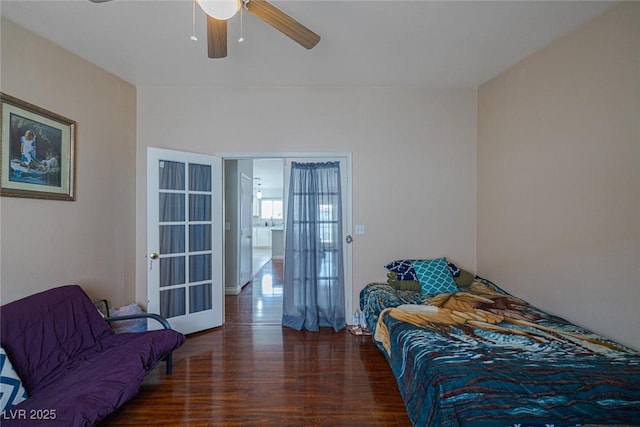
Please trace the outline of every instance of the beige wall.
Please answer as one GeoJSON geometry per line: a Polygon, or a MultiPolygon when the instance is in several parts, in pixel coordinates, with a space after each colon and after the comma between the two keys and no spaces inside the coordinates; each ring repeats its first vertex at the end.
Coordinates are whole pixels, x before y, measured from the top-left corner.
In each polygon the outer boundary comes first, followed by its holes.
{"type": "Polygon", "coordinates": [[[1,23],[0,91],[77,121],[77,200],[73,202],[53,201],[0,197],[1,225],[0,297],[3,303],[61,284],[80,283],[92,297],[107,297],[114,306],[132,302],[134,297],[134,273],[135,171],[136,88],[59,47],[4,19],[1,23]]]}
{"type": "Polygon", "coordinates": [[[335,88],[331,89],[263,89],[253,88],[220,90],[201,88],[138,88],[138,230],[137,270],[138,300],[146,299],[145,235],[146,223],[145,201],[146,171],[145,153],[147,146],[208,153],[242,153],[351,152],[353,169],[353,223],[366,225],[366,235],[353,237],[353,301],[357,304],[359,291],[367,283],[386,279],[385,263],[397,258],[446,256],[467,268],[475,271],[476,199],[476,93],[474,89],[433,91],[418,89],[335,88]]]}
{"type": "Polygon", "coordinates": [[[640,188],[640,2],[625,2],[518,64],[480,87],[478,94],[478,272],[538,306],[635,347],[640,348],[640,188]]]}
{"type": "Polygon", "coordinates": [[[196,88],[149,88],[137,89],[7,20],[2,22],[2,91],[78,121],[77,176],[77,202],[61,202],[1,198],[1,285],[2,303],[62,283],[82,283],[92,296],[107,296],[115,306],[133,301],[146,304],[146,252],[145,159],[147,146],[213,153],[226,152],[353,152],[354,223],[367,225],[367,233],[354,241],[354,302],[365,283],[385,278],[384,262],[401,257],[428,257],[446,255],[468,269],[475,270],[475,223],[476,93],[473,89],[441,91],[388,89],[255,89],[219,90],[196,88]]]}
{"type": "Polygon", "coordinates": [[[367,234],[356,238],[353,249],[354,299],[367,282],[384,279],[383,263],[395,258],[446,255],[471,271],[476,269],[476,175],[478,188],[477,230],[478,272],[548,310],[640,348],[640,333],[635,328],[640,310],[640,166],[639,3],[625,3],[527,59],[481,87],[477,98],[474,90],[334,89],[262,89],[144,88],[138,90],[102,70],[3,19],[1,26],[0,90],[78,121],[77,174],[77,202],[0,198],[0,296],[2,303],[61,283],[82,283],[92,296],[105,296],[117,305],[146,299],[145,230],[145,148],[151,146],[205,152],[353,152],[353,223],[367,225],[367,234]]]}

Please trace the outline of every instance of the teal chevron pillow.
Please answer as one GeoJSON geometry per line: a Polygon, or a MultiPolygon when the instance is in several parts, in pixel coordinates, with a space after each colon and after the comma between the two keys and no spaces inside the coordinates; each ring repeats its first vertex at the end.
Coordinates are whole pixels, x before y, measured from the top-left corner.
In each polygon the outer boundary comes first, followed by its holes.
{"type": "Polygon", "coordinates": [[[0,412],[7,410],[25,400],[28,396],[19,377],[8,358],[4,349],[0,346],[0,412]]]}
{"type": "Polygon", "coordinates": [[[439,259],[413,261],[412,264],[421,287],[421,293],[423,297],[445,293],[450,293],[457,292],[458,289],[447,263],[446,258],[437,258],[439,259]]]}

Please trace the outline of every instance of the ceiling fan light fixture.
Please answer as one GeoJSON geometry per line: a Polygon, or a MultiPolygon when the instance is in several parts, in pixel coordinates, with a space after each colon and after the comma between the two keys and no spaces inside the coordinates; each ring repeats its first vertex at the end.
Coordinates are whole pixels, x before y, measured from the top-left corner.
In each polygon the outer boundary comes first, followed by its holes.
{"type": "Polygon", "coordinates": [[[241,0],[196,0],[204,12],[208,15],[219,20],[227,20],[233,17],[237,13],[241,6],[241,0]]]}

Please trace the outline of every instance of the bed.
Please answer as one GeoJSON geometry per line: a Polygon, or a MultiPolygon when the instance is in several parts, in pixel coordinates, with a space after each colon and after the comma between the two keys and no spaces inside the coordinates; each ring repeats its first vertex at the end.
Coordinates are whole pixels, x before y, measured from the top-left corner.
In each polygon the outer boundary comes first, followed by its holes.
{"type": "Polygon", "coordinates": [[[640,425],[640,353],[555,316],[551,315],[508,293],[488,280],[476,277],[463,286],[457,285],[455,291],[424,296],[421,291],[396,289],[387,283],[371,283],[360,292],[360,307],[372,332],[373,340],[388,360],[406,406],[409,418],[414,426],[517,426],[640,425]]]}

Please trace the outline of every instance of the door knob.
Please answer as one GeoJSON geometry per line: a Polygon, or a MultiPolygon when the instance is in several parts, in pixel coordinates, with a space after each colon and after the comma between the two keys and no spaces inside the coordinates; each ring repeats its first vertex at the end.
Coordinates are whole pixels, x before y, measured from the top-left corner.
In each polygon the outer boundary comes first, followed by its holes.
{"type": "Polygon", "coordinates": [[[152,252],[149,256],[149,257],[151,260],[155,260],[159,258],[159,254],[155,252],[152,252]]]}

